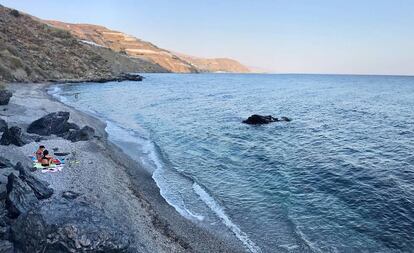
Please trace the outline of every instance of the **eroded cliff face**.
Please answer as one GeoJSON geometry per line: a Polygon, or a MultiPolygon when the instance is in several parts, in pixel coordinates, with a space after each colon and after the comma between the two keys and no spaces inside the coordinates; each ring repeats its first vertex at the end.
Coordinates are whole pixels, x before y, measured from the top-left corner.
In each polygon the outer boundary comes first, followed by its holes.
{"type": "Polygon", "coordinates": [[[149,42],[147,42],[121,32],[112,30],[102,26],[86,24],[72,24],[56,21],[43,21],[52,26],[68,30],[75,36],[81,40],[87,41],[105,47],[110,48],[115,51],[123,53],[138,59],[148,60],[161,66],[171,72],[185,73],[202,72],[249,72],[249,69],[235,60],[223,58],[211,59],[192,57],[162,49],[149,42]]]}
{"type": "Polygon", "coordinates": [[[178,54],[180,58],[181,58],[189,62],[194,66],[201,72],[219,72],[242,73],[248,73],[250,72],[249,68],[248,68],[237,61],[232,59],[226,58],[203,58],[185,55],[183,54],[178,54]]]}
{"type": "Polygon", "coordinates": [[[110,78],[122,72],[163,72],[167,71],[155,63],[132,58],[109,49],[83,43],[66,30],[56,28],[38,21],[38,20],[30,16],[17,11],[4,7],[0,5],[0,81],[11,82],[39,82],[55,80],[84,80],[103,79],[110,78]]]}
{"type": "Polygon", "coordinates": [[[44,21],[53,26],[70,31],[73,35],[82,40],[94,43],[101,46],[109,48],[117,52],[123,53],[136,58],[151,61],[161,66],[171,72],[189,73],[198,71],[194,66],[166,50],[158,48],[158,47],[148,42],[141,40],[118,31],[114,31],[102,26],[83,24],[70,24],[57,21],[44,21]]]}

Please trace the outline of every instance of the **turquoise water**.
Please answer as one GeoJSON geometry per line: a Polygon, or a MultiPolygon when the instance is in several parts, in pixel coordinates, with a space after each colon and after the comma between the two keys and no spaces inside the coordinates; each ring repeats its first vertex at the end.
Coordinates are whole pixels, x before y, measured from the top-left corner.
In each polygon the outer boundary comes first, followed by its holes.
{"type": "Polygon", "coordinates": [[[146,74],[144,82],[131,82],[59,86],[54,92],[65,102],[97,115],[108,122],[107,130],[111,139],[152,172],[164,198],[184,216],[218,231],[225,229],[233,233],[253,252],[411,252],[414,247],[414,77],[312,75],[146,74]],[[244,125],[240,121],[255,113],[293,118],[292,122],[283,122],[260,126],[244,125]]]}

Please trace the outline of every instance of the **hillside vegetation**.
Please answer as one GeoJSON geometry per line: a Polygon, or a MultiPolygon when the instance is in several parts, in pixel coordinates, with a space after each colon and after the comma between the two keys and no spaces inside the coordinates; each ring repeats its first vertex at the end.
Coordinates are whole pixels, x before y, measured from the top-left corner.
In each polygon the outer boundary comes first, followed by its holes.
{"type": "Polygon", "coordinates": [[[159,65],[139,59],[133,59],[127,56],[115,52],[107,48],[101,48],[81,42],[67,31],[59,29],[38,21],[27,15],[0,5],[0,81],[11,82],[39,82],[53,80],[87,80],[105,78],[124,72],[166,72],[166,70],[159,65]]]}

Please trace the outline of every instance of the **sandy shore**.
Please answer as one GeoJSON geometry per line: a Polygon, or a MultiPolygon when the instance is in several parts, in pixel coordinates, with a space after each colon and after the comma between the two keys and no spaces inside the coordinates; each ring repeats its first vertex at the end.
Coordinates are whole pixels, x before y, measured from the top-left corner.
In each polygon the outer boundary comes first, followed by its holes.
{"type": "MultiPolygon", "coordinates": [[[[68,162],[61,172],[49,173],[34,172],[38,177],[48,182],[55,192],[48,201],[57,201],[63,191],[70,190],[80,194],[80,199],[98,208],[126,229],[133,240],[131,247],[135,252],[245,252],[243,245],[226,231],[219,235],[210,231],[199,224],[194,223],[180,216],[161,196],[158,188],[149,173],[107,140],[104,123],[97,119],[78,111],[51,98],[46,92],[46,85],[38,84],[13,84],[8,87],[14,94],[9,105],[0,107],[0,116],[8,122],[10,126],[17,125],[25,129],[33,121],[51,112],[60,111],[67,111],[71,113],[70,120],[81,126],[88,125],[94,128],[98,137],[93,140],[73,143],[67,140],[57,137],[51,137],[41,142],[50,150],[56,150],[70,153],[68,162]]],[[[32,154],[40,143],[33,142],[22,147],[10,146],[0,146],[0,151],[14,163],[20,161],[29,166],[31,162],[28,156],[32,154]]]]}

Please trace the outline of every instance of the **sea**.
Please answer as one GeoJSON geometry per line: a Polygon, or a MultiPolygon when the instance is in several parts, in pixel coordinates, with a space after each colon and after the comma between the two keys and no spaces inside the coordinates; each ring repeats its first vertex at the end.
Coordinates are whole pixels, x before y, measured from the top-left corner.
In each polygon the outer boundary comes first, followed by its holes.
{"type": "Polygon", "coordinates": [[[414,252],[414,77],[392,76],[255,74],[143,74],[145,78],[142,82],[119,82],[58,85],[51,88],[49,92],[65,103],[85,112],[92,114],[106,122],[109,139],[149,171],[167,202],[186,218],[210,227],[214,231],[227,230],[243,243],[247,252],[414,252]],[[252,114],[270,115],[291,118],[291,122],[277,122],[266,125],[246,125],[241,122],[252,114]]]}

